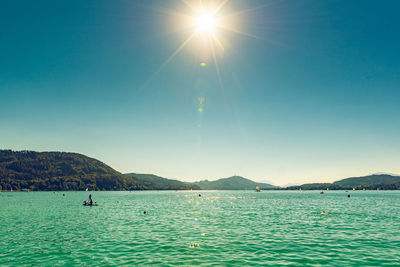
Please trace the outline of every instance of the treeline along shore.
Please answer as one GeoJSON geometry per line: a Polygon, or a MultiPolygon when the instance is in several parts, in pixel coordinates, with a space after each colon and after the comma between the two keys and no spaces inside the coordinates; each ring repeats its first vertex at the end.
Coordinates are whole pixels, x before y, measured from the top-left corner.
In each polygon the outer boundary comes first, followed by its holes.
{"type": "Polygon", "coordinates": [[[354,190],[400,190],[400,176],[384,174],[378,174],[361,177],[353,177],[340,180],[333,183],[316,183],[285,187],[279,187],[266,183],[261,183],[239,176],[234,176],[213,181],[204,180],[192,183],[184,182],[174,179],[169,179],[151,174],[140,174],[134,173],[122,174],[100,161],[78,153],[56,152],[45,152],[0,150],[0,190],[5,191],[15,190],[36,191],[69,191],[92,190],[206,190],[255,190],[257,186],[262,190],[354,190]]]}

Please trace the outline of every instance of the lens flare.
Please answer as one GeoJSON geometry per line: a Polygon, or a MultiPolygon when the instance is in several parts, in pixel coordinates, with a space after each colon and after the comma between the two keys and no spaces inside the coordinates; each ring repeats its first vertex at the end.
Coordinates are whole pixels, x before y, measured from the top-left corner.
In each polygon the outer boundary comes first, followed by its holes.
{"type": "Polygon", "coordinates": [[[211,62],[216,71],[221,90],[224,95],[224,86],[222,82],[221,72],[218,60],[224,57],[226,49],[231,49],[232,45],[230,41],[232,33],[260,39],[263,39],[245,31],[242,29],[243,15],[271,4],[269,3],[237,11],[228,7],[229,5],[234,6],[229,0],[181,0],[186,8],[185,12],[178,11],[184,9],[174,9],[145,6],[172,18],[170,34],[171,33],[183,32],[189,36],[181,39],[184,40],[178,46],[160,65],[156,70],[145,82],[139,89],[138,92],[142,90],[179,55],[186,49],[191,49],[196,58],[196,62],[199,62],[202,67],[206,66],[211,62]],[[209,58],[209,62],[204,60],[209,58]]]}

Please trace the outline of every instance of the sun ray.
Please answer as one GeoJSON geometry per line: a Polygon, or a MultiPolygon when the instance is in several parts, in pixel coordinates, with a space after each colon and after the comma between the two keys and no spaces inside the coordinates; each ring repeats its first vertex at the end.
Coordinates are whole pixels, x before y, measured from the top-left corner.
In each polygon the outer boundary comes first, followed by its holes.
{"type": "Polygon", "coordinates": [[[225,51],[225,49],[222,43],[216,36],[212,36],[213,39],[218,46],[222,51],[225,51]]]}
{"type": "Polygon", "coordinates": [[[230,1],[228,0],[223,0],[219,5],[220,6],[217,6],[216,10],[215,8],[215,13],[217,13],[230,1]]]}
{"type": "Polygon", "coordinates": [[[231,119],[230,124],[231,122],[231,127],[234,128],[232,124],[234,122],[232,121],[237,121],[237,118],[236,113],[233,108],[230,104],[226,96],[225,92],[225,88],[222,80],[221,73],[218,62],[214,45],[211,41],[210,43],[211,51],[212,51],[212,55],[216,70],[219,84],[221,92],[222,97],[224,102],[225,107],[231,116],[232,116],[231,119]]]}
{"type": "Polygon", "coordinates": [[[219,27],[225,30],[229,31],[242,35],[256,39],[260,40],[264,40],[265,42],[265,39],[261,37],[242,31],[229,27],[225,25],[222,25],[219,27]]]}
{"type": "Polygon", "coordinates": [[[268,41],[264,38],[245,31],[239,27],[240,18],[234,16],[239,16],[257,9],[264,8],[278,2],[269,3],[246,9],[241,10],[227,14],[221,11],[231,0],[215,0],[211,1],[199,0],[177,0],[182,3],[183,8],[187,13],[179,13],[185,11],[173,10],[163,7],[154,7],[150,5],[140,4],[142,6],[153,10],[159,13],[168,15],[178,19],[173,22],[176,27],[171,32],[177,32],[181,30],[192,30],[188,38],[183,41],[179,46],[157,69],[141,87],[146,87],[159,73],[163,71],[166,67],[187,45],[194,37],[200,42],[196,50],[202,54],[208,54],[214,62],[219,86],[225,99],[225,88],[223,82],[221,68],[219,60],[225,53],[226,48],[231,47],[230,43],[224,38],[224,33],[230,32],[259,40],[268,41]]]}
{"type": "Polygon", "coordinates": [[[196,11],[196,8],[187,1],[189,0],[181,0],[182,2],[194,12],[196,11]]]}
{"type": "Polygon", "coordinates": [[[148,5],[141,3],[137,3],[138,6],[152,10],[158,13],[170,16],[180,17],[189,20],[191,19],[191,16],[185,14],[168,8],[162,7],[156,7],[149,5],[148,5]]]}
{"type": "Polygon", "coordinates": [[[240,10],[236,12],[230,13],[222,17],[222,19],[224,19],[230,17],[241,15],[252,11],[260,9],[265,8],[274,4],[276,3],[267,3],[258,6],[246,9],[240,10]]]}
{"type": "Polygon", "coordinates": [[[262,37],[255,35],[242,31],[229,27],[225,25],[221,25],[220,28],[234,33],[239,34],[244,36],[253,38],[259,40],[267,42],[272,44],[281,46],[282,47],[287,47],[287,45],[283,43],[271,40],[271,39],[262,38],[262,37]]]}
{"type": "Polygon", "coordinates": [[[151,75],[149,79],[147,79],[143,85],[139,88],[139,92],[147,86],[162,70],[176,57],[191,40],[194,36],[195,36],[196,32],[194,32],[174,51],[164,63],[160,65],[160,67],[151,75]]]}
{"type": "Polygon", "coordinates": [[[165,68],[174,57],[181,52],[181,51],[190,41],[194,36],[196,33],[197,32],[193,33],[177,48],[174,52],[160,67],[155,74],[156,75],[164,68],[165,68]]]}
{"type": "Polygon", "coordinates": [[[219,66],[214,45],[210,39],[209,40],[209,44],[211,49],[212,55],[213,60],[215,65],[216,70],[219,83],[220,87],[225,100],[225,92],[222,80],[219,66]]]}

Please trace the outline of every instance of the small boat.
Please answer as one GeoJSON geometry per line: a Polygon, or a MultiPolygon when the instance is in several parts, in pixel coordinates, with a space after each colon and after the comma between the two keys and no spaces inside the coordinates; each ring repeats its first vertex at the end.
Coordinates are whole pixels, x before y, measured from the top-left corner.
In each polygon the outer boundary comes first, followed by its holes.
{"type": "Polygon", "coordinates": [[[99,205],[95,202],[94,202],[91,204],[88,203],[90,202],[84,201],[83,204],[83,206],[97,206],[99,205]]]}
{"type": "Polygon", "coordinates": [[[83,206],[98,206],[98,204],[96,203],[91,204],[91,205],[87,203],[84,203],[83,206]]]}

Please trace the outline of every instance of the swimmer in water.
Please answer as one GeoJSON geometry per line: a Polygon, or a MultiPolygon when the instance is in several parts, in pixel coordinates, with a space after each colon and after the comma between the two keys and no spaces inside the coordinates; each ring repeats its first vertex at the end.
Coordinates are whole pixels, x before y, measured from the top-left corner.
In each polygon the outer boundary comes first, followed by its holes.
{"type": "Polygon", "coordinates": [[[89,205],[93,205],[92,195],[90,193],[89,197],[89,201],[86,203],[89,205]]]}
{"type": "Polygon", "coordinates": [[[144,210],[143,214],[147,214],[146,210],[145,212],[144,210]]]}
{"type": "Polygon", "coordinates": [[[350,198],[350,194],[348,194],[348,198],[350,198]]]}
{"type": "Polygon", "coordinates": [[[320,214],[323,215],[327,215],[328,213],[324,211],[320,214]]]}

